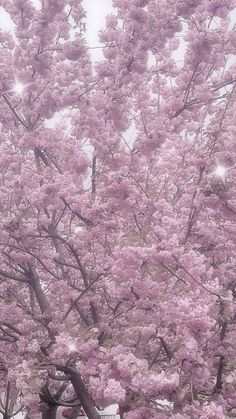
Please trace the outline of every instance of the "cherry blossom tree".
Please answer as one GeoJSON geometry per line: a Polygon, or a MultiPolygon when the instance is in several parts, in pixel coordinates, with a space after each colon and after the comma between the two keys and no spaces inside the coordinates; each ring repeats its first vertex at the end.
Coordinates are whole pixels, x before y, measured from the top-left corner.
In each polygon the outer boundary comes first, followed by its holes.
{"type": "Polygon", "coordinates": [[[107,17],[106,26],[100,34],[105,59],[93,65],[85,39],[86,15],[79,0],[40,0],[36,4],[27,0],[0,0],[0,5],[10,16],[15,26],[14,35],[0,31],[1,75],[0,210],[1,236],[0,245],[1,345],[0,366],[2,391],[14,388],[32,419],[40,409],[44,419],[55,418],[58,406],[69,406],[74,410],[82,406],[89,419],[99,419],[99,408],[119,403],[121,419],[210,418],[235,417],[236,409],[234,398],[236,384],[235,373],[235,218],[236,214],[235,175],[235,74],[236,34],[233,20],[234,0],[113,0],[114,14],[107,17]]]}

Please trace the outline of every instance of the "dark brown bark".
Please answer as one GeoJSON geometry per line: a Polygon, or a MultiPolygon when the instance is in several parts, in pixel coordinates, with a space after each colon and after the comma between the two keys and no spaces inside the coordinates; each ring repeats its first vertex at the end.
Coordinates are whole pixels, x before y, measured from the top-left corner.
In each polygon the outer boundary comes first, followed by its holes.
{"type": "MultiPolygon", "coordinates": [[[[221,391],[223,386],[223,377],[224,371],[225,357],[222,355],[221,355],[219,360],[217,374],[216,379],[216,383],[214,387],[214,391],[212,392],[216,393],[221,391]]],[[[220,341],[223,342],[226,334],[227,328],[227,321],[223,321],[221,326],[220,337],[220,341]]],[[[220,307],[220,315],[223,316],[224,316],[224,304],[225,303],[221,302],[220,307]]]]}
{"type": "Polygon", "coordinates": [[[29,266],[29,277],[31,281],[31,285],[36,297],[38,303],[42,314],[47,325],[51,322],[52,318],[52,312],[49,301],[48,300],[43,290],[38,277],[37,274],[36,270],[29,266]]]}
{"type": "Polygon", "coordinates": [[[74,407],[71,409],[71,413],[69,418],[72,419],[76,419],[79,415],[81,408],[79,405],[78,407],[74,407]]]}
{"type": "Polygon", "coordinates": [[[123,406],[119,406],[119,411],[120,419],[124,419],[125,417],[125,412],[126,414],[129,410],[128,408],[123,406]]]}
{"type": "Polygon", "coordinates": [[[101,417],[97,411],[92,401],[84,384],[82,380],[80,375],[77,373],[78,374],[73,374],[72,377],[71,382],[84,410],[86,413],[89,419],[101,419],[101,417]]]}
{"type": "Polygon", "coordinates": [[[221,355],[220,358],[218,365],[217,376],[216,383],[214,388],[214,392],[220,392],[218,391],[222,390],[223,384],[223,379],[224,363],[225,357],[221,355]]]}
{"type": "Polygon", "coordinates": [[[63,372],[69,376],[75,392],[85,412],[88,417],[88,419],[101,419],[101,417],[97,411],[86,387],[78,371],[74,367],[70,366],[65,367],[59,366],[58,365],[58,370],[63,372]]]}
{"type": "Polygon", "coordinates": [[[58,406],[54,405],[56,406],[48,406],[48,409],[43,410],[42,413],[42,419],[56,419],[56,415],[58,407],[58,406]]]}

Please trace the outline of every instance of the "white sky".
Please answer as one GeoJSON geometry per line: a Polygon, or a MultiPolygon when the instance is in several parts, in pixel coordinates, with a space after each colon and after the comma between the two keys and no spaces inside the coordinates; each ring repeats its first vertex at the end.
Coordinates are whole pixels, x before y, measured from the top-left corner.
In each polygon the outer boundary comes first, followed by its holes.
{"type": "Polygon", "coordinates": [[[2,29],[4,31],[9,31],[13,32],[14,30],[14,25],[10,18],[9,14],[5,13],[5,12],[0,6],[0,29],[2,29]]]}
{"type": "MultiPolygon", "coordinates": [[[[94,47],[99,46],[99,42],[98,35],[100,30],[105,24],[105,15],[112,13],[112,0],[83,0],[84,9],[87,11],[87,33],[86,38],[88,43],[90,47],[94,47]]],[[[101,49],[91,49],[91,55],[94,61],[98,60],[102,58],[102,53],[101,49]]]]}

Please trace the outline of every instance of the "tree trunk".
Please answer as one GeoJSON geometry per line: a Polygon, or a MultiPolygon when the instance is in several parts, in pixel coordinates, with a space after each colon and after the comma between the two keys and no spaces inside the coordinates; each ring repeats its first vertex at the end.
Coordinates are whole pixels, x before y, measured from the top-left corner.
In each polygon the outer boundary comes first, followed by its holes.
{"type": "Polygon", "coordinates": [[[89,419],[101,419],[101,417],[97,411],[88,393],[88,391],[84,384],[82,379],[79,373],[76,373],[73,371],[71,382],[78,397],[85,412],[89,419]]]}
{"type": "Polygon", "coordinates": [[[88,419],[101,419],[101,417],[96,409],[93,401],[82,379],[80,374],[75,367],[71,366],[57,366],[57,370],[65,373],[70,381],[74,388],[74,390],[85,412],[88,417],[88,419]]]}
{"type": "Polygon", "coordinates": [[[127,408],[126,410],[123,406],[119,406],[119,409],[120,419],[124,419],[125,417],[125,413],[127,412],[127,408]]]}
{"type": "Polygon", "coordinates": [[[81,406],[77,406],[79,407],[73,407],[71,411],[70,419],[74,419],[78,418],[79,414],[81,410],[81,406]]]}
{"type": "Polygon", "coordinates": [[[43,410],[42,413],[42,419],[56,419],[56,415],[58,406],[54,405],[56,406],[48,406],[48,409],[47,410],[43,410]]]}

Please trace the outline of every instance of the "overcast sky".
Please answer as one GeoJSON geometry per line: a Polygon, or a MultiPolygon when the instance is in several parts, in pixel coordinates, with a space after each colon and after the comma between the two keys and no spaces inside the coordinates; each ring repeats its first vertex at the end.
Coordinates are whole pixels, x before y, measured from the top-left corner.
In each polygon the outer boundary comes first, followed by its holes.
{"type": "MultiPolygon", "coordinates": [[[[87,35],[86,37],[88,42],[91,47],[99,46],[98,34],[100,29],[105,26],[105,15],[112,13],[112,0],[83,0],[84,7],[87,12],[87,35]]],[[[95,60],[102,58],[102,53],[100,49],[91,50],[92,57],[95,60]]]]}

